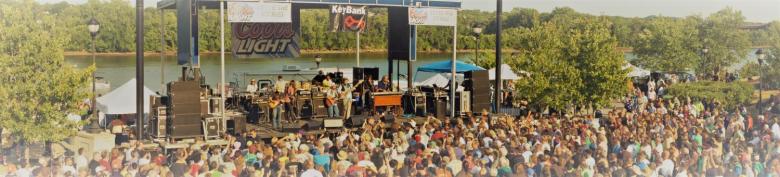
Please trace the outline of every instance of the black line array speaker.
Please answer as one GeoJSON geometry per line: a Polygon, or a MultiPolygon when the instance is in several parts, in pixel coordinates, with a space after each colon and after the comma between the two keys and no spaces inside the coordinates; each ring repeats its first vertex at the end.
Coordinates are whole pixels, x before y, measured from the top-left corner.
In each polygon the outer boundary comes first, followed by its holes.
{"type": "Polygon", "coordinates": [[[471,91],[471,109],[473,113],[480,113],[484,110],[490,111],[490,102],[491,98],[490,94],[491,92],[490,87],[489,74],[487,70],[483,70],[481,71],[474,71],[466,72],[464,76],[466,79],[465,84],[465,88],[467,91],[471,91]]]}
{"type": "Polygon", "coordinates": [[[447,103],[444,101],[443,101],[440,100],[435,102],[435,105],[434,110],[435,108],[434,116],[439,119],[443,119],[446,117],[447,109],[447,103]]]}
{"type": "Polygon", "coordinates": [[[175,81],[168,84],[168,91],[170,104],[169,109],[170,116],[167,123],[169,136],[174,138],[193,137],[203,136],[202,125],[202,109],[204,108],[200,100],[200,84],[196,81],[175,81]]]}

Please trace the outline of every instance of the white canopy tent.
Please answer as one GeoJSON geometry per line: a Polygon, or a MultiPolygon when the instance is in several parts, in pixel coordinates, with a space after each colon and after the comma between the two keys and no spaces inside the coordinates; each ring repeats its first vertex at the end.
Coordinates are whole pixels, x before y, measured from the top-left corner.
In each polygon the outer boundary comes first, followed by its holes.
{"type": "Polygon", "coordinates": [[[622,68],[624,69],[629,68],[632,70],[626,75],[629,77],[643,77],[648,76],[652,73],[649,71],[644,69],[633,65],[629,63],[627,65],[622,68]]]}
{"type": "MultiPolygon", "coordinates": [[[[102,113],[109,114],[132,114],[136,113],[136,105],[135,101],[136,95],[136,80],[137,79],[133,78],[114,90],[98,98],[97,99],[97,107],[102,113]]],[[[157,96],[157,94],[148,88],[149,87],[144,86],[144,113],[149,113],[149,100],[150,96],[157,96]]]]}
{"type": "MultiPolygon", "coordinates": [[[[514,72],[508,64],[502,64],[501,67],[501,76],[502,80],[516,80],[522,78],[519,76],[515,73],[514,72]]],[[[489,73],[489,79],[491,80],[495,80],[495,69],[497,68],[492,68],[488,71],[489,73]]],[[[525,72],[521,72],[521,74],[528,74],[525,72]]]]}
{"type": "MultiPolygon", "coordinates": [[[[416,82],[415,85],[418,86],[433,86],[434,84],[438,87],[444,87],[448,85],[450,81],[451,75],[450,73],[439,73],[441,74],[436,74],[420,82],[416,82]]],[[[459,84],[463,82],[463,75],[459,74],[454,78],[456,78],[456,82],[459,84]]],[[[460,85],[457,89],[457,91],[462,91],[464,88],[460,85]]]]}

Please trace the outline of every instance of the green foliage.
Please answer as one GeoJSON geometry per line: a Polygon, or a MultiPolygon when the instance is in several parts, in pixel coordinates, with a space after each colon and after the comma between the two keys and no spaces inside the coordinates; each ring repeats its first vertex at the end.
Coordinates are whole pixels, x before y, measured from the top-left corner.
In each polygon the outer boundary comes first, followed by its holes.
{"type": "Polygon", "coordinates": [[[634,61],[636,65],[653,71],[674,72],[682,72],[687,71],[698,64],[700,57],[699,53],[701,46],[698,41],[698,32],[696,28],[696,21],[688,19],[677,19],[666,17],[656,17],[647,21],[642,30],[636,37],[635,43],[633,45],[633,52],[639,59],[634,61]]]}
{"type": "Polygon", "coordinates": [[[66,118],[68,113],[80,113],[84,111],[79,105],[91,94],[87,88],[93,68],[78,70],[64,61],[63,46],[68,43],[67,31],[56,27],[58,19],[53,15],[46,14],[42,9],[37,8],[38,4],[30,0],[20,1],[12,0],[0,2],[0,25],[0,47],[0,91],[0,100],[5,101],[0,108],[0,128],[11,133],[13,137],[33,142],[52,141],[62,140],[75,134],[83,122],[79,121],[71,121],[66,118]]]}
{"type": "Polygon", "coordinates": [[[730,82],[732,83],[709,81],[701,81],[699,82],[674,84],[668,88],[668,92],[671,96],[684,98],[685,97],[689,97],[693,99],[706,100],[713,100],[721,102],[726,108],[733,109],[743,104],[748,104],[751,100],[753,90],[753,86],[745,82],[730,82]]]}
{"type": "Polygon", "coordinates": [[[626,90],[626,70],[621,69],[624,61],[622,54],[616,51],[617,41],[610,33],[609,23],[602,19],[593,20],[584,18],[577,19],[566,19],[567,25],[562,25],[548,22],[533,28],[518,39],[521,45],[519,53],[508,60],[508,64],[516,70],[528,71],[531,77],[517,81],[517,87],[519,94],[528,98],[532,104],[542,107],[547,106],[560,109],[572,104],[587,104],[606,105],[612,99],[623,95],[626,90]]]}
{"type": "Polygon", "coordinates": [[[744,22],[744,17],[740,12],[730,8],[726,8],[708,16],[702,23],[699,28],[699,33],[703,46],[709,47],[709,51],[705,56],[703,60],[698,67],[697,73],[711,73],[715,75],[722,75],[722,71],[727,67],[735,63],[747,53],[750,46],[750,43],[746,32],[739,29],[744,22]]]}
{"type": "Polygon", "coordinates": [[[742,67],[738,72],[741,78],[748,78],[761,75],[760,74],[760,67],[761,67],[758,63],[754,62],[750,62],[742,67]]]}
{"type": "Polygon", "coordinates": [[[482,51],[478,53],[476,53],[477,55],[476,57],[474,53],[472,53],[470,58],[467,62],[478,66],[487,69],[496,67],[495,60],[495,53],[494,53],[482,51]]]}

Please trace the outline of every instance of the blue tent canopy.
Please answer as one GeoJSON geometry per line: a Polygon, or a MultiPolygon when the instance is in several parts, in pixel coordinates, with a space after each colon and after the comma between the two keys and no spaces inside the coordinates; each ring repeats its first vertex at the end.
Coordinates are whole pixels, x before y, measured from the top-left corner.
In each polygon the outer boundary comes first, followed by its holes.
{"type": "MultiPolygon", "coordinates": [[[[451,60],[448,60],[444,61],[436,62],[418,67],[417,71],[441,73],[449,73],[451,72],[452,62],[451,60]]],[[[466,63],[461,61],[456,61],[456,73],[464,73],[470,71],[471,71],[486,70],[476,65],[466,63]]]]}

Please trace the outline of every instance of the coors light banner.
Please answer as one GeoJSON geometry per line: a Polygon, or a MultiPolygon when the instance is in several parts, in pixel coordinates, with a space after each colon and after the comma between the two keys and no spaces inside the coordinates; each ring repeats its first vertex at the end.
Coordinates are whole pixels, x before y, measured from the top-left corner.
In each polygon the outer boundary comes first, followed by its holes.
{"type": "Polygon", "coordinates": [[[334,5],[332,5],[330,11],[330,31],[333,32],[339,31],[346,32],[364,32],[366,27],[367,15],[367,7],[365,6],[334,5]]]}
{"type": "Polygon", "coordinates": [[[297,35],[293,30],[291,23],[233,23],[232,26],[233,31],[232,35],[233,39],[232,51],[234,56],[241,58],[281,58],[279,57],[292,58],[299,57],[300,53],[300,49],[297,40],[297,35]]]}

